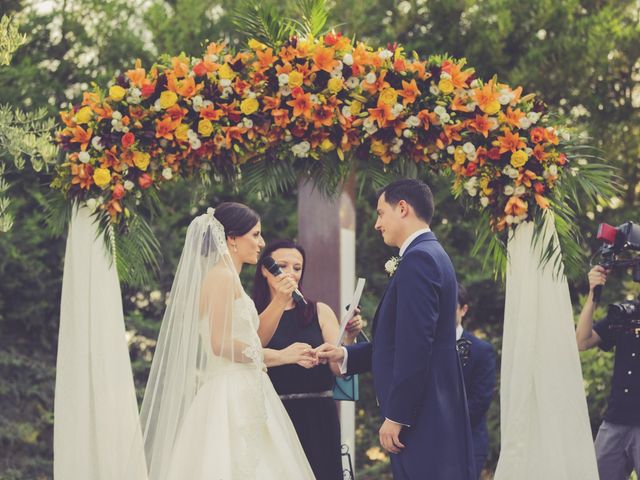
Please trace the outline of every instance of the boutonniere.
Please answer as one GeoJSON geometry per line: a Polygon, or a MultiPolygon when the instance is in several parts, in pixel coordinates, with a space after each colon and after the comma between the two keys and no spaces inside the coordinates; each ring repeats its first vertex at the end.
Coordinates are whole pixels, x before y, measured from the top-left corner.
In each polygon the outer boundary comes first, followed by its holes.
{"type": "Polygon", "coordinates": [[[394,256],[389,259],[385,264],[385,270],[388,274],[389,276],[393,276],[402,258],[394,256]]]}

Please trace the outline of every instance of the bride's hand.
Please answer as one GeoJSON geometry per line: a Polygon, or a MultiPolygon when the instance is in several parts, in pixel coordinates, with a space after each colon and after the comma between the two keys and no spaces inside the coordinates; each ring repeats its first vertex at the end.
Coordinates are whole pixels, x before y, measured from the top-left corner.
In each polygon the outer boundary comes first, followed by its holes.
{"type": "Polygon", "coordinates": [[[296,342],[281,350],[280,353],[283,363],[288,364],[297,364],[306,368],[311,368],[317,365],[313,354],[313,350],[309,344],[300,342],[296,342]]]}

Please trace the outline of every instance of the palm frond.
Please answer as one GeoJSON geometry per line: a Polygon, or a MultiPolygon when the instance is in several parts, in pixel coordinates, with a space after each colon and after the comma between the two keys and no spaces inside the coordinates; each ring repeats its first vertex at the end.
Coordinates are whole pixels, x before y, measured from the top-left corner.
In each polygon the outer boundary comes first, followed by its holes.
{"type": "Polygon", "coordinates": [[[482,255],[482,269],[491,268],[495,279],[503,281],[506,275],[507,257],[507,249],[500,233],[494,232],[491,228],[489,220],[489,215],[485,212],[479,217],[476,229],[476,240],[471,252],[471,256],[475,256],[482,255]]]}
{"type": "Polygon", "coordinates": [[[257,160],[248,162],[242,166],[241,170],[242,174],[242,183],[248,192],[256,193],[259,192],[268,197],[284,191],[296,184],[297,180],[297,176],[292,163],[286,161],[274,160],[267,158],[262,158],[257,160]]]}
{"type": "Polygon", "coordinates": [[[262,42],[273,48],[277,48],[294,34],[295,30],[293,23],[289,20],[283,19],[277,10],[269,3],[258,0],[241,0],[231,15],[231,20],[235,27],[237,32],[245,36],[250,39],[253,38],[262,42]]]}
{"type": "Polygon", "coordinates": [[[299,17],[291,20],[292,24],[294,24],[298,33],[304,36],[311,36],[316,37],[324,32],[324,28],[328,19],[329,11],[325,0],[298,0],[297,11],[299,17]]]}

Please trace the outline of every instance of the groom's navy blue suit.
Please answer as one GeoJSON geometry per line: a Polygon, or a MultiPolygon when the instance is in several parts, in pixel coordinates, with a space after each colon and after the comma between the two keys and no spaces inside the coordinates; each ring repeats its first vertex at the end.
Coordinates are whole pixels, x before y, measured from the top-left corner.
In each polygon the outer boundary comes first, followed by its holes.
{"type": "Polygon", "coordinates": [[[394,480],[475,480],[472,439],[461,368],[456,349],[456,332],[457,280],[450,259],[431,231],[419,236],[409,245],[390,281],[373,320],[373,342],[348,346],[347,374],[360,373],[372,369],[375,389],[383,417],[408,426],[403,428],[400,438],[405,447],[400,454],[391,455],[394,480]]]}

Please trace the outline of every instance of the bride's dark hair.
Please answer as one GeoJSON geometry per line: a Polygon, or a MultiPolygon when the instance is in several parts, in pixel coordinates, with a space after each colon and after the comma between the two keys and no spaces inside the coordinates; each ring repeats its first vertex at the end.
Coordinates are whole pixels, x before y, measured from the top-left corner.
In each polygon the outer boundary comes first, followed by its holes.
{"type": "Polygon", "coordinates": [[[231,237],[242,236],[249,232],[260,220],[260,216],[251,208],[243,204],[235,202],[225,202],[218,205],[215,209],[215,218],[221,223],[224,228],[226,237],[231,237]]]}

